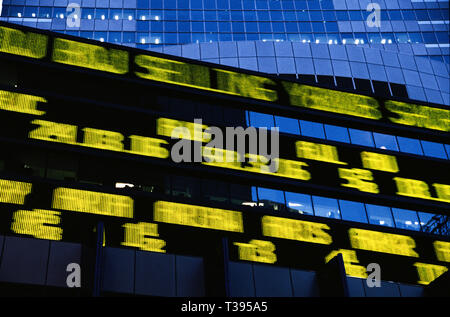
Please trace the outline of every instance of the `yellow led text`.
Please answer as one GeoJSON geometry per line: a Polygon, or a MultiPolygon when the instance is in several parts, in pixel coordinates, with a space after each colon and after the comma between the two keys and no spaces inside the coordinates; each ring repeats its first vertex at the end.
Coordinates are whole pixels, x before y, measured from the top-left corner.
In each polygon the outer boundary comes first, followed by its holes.
{"type": "Polygon", "coordinates": [[[244,232],[242,213],[236,211],[228,210],[177,203],[162,201],[158,201],[154,203],[154,221],[196,227],[219,230],[237,232],[244,232]]]}
{"type": "Polygon", "coordinates": [[[340,178],[347,180],[347,183],[341,184],[341,186],[353,188],[357,189],[361,191],[373,193],[379,193],[378,185],[372,182],[373,178],[372,172],[367,170],[354,168],[350,169],[339,168],[338,171],[340,178]]]}
{"type": "Polygon", "coordinates": [[[433,198],[430,192],[428,184],[426,182],[419,180],[404,178],[396,177],[392,179],[395,181],[397,188],[397,194],[400,195],[431,200],[441,201],[443,202],[450,203],[450,185],[433,183],[438,198],[433,198]]]}
{"type": "Polygon", "coordinates": [[[396,117],[389,117],[389,120],[396,123],[424,128],[449,132],[450,130],[450,111],[446,109],[433,108],[421,105],[407,103],[389,100],[385,102],[386,109],[396,114],[396,117]]]}
{"type": "Polygon", "coordinates": [[[128,52],[124,50],[110,49],[101,46],[58,38],[54,38],[53,61],[60,63],[87,68],[97,70],[119,74],[124,74],[128,72],[128,52]]]}
{"type": "Polygon", "coordinates": [[[134,203],[131,197],[119,195],[103,193],[67,188],[55,188],[53,197],[52,208],[66,210],[102,215],[120,217],[133,218],[133,207],[134,203]]]}
{"type": "Polygon", "coordinates": [[[376,99],[370,97],[337,91],[316,87],[309,86],[291,82],[283,82],[283,85],[287,91],[290,97],[290,101],[291,105],[330,112],[372,119],[379,119],[383,117],[379,109],[379,105],[376,99]]]}
{"type": "Polygon", "coordinates": [[[47,36],[40,34],[22,31],[0,26],[0,52],[29,57],[39,59],[45,57],[47,50],[47,36]]]}
{"type": "Polygon", "coordinates": [[[388,155],[372,152],[368,152],[364,151],[360,153],[363,167],[368,169],[377,170],[388,172],[397,173],[399,170],[396,158],[395,156],[388,155]]]}
{"type": "Polygon", "coordinates": [[[164,253],[167,251],[162,249],[165,247],[166,243],[165,241],[160,239],[150,238],[151,237],[159,237],[157,224],[140,222],[136,224],[132,223],[127,223],[122,226],[125,228],[125,241],[121,243],[122,245],[132,247],[138,248],[145,251],[148,251],[164,253]]]}
{"type": "Polygon", "coordinates": [[[331,229],[327,224],[285,218],[269,216],[262,216],[262,231],[264,236],[308,242],[327,245],[332,243],[333,241],[332,237],[325,231],[331,229]]]}
{"type": "Polygon", "coordinates": [[[40,102],[45,103],[47,100],[41,97],[0,90],[0,110],[4,110],[9,111],[29,114],[36,115],[44,115],[46,111],[37,110],[37,103],[40,102]]]}
{"type": "Polygon", "coordinates": [[[27,183],[15,181],[0,179],[0,202],[2,203],[23,205],[26,197],[31,191],[32,187],[32,183],[27,183]]]}
{"type": "Polygon", "coordinates": [[[367,272],[365,267],[357,264],[360,264],[356,254],[356,251],[352,250],[340,249],[333,251],[325,257],[325,263],[327,263],[337,255],[342,254],[346,275],[359,278],[367,278],[367,272]]]}
{"type": "Polygon", "coordinates": [[[446,262],[450,262],[450,242],[439,241],[435,241],[433,244],[435,251],[437,259],[440,261],[446,262]]]}
{"type": "Polygon", "coordinates": [[[257,262],[265,263],[269,263],[273,264],[277,261],[277,257],[274,252],[276,248],[272,242],[260,240],[252,240],[248,243],[242,243],[234,242],[233,244],[237,246],[239,251],[239,259],[242,260],[257,262]]]}
{"type": "Polygon", "coordinates": [[[415,240],[409,236],[373,231],[361,229],[351,228],[348,232],[352,248],[360,249],[370,251],[380,252],[398,255],[414,257],[419,257],[418,253],[414,249],[416,246],[415,240]]]}
{"type": "Polygon", "coordinates": [[[296,141],[296,149],[297,157],[307,159],[320,161],[337,164],[344,165],[348,163],[339,161],[338,152],[336,147],[334,146],[303,141],[296,141]]]}
{"type": "Polygon", "coordinates": [[[416,282],[423,285],[427,285],[429,284],[448,270],[448,267],[433,264],[429,264],[417,262],[413,264],[416,267],[419,278],[420,279],[416,282]]]}
{"type": "Polygon", "coordinates": [[[62,240],[62,228],[54,226],[60,224],[60,212],[47,210],[35,209],[33,211],[21,210],[16,211],[13,215],[12,231],[18,234],[30,235],[36,238],[52,240],[62,240]]]}

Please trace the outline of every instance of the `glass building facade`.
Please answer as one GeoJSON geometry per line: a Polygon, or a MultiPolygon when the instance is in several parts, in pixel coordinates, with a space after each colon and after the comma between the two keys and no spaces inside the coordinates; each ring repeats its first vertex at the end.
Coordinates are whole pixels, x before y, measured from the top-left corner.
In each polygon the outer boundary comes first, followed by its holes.
{"type": "Polygon", "coordinates": [[[449,1],[393,0],[376,2],[378,7],[368,7],[368,0],[204,0],[4,0],[0,19],[6,21],[87,38],[151,50],[274,74],[285,74],[308,77],[314,81],[324,81],[370,91],[404,95],[412,99],[446,105],[450,104],[449,77],[449,1]]]}
{"type": "MultiPolygon", "coordinates": [[[[401,0],[377,0],[380,10],[368,10],[369,0],[112,0],[3,0],[0,20],[21,25],[54,31],[70,35],[255,71],[278,75],[285,78],[389,98],[404,98],[429,103],[441,107],[450,105],[450,86],[449,1],[401,0]],[[379,18],[380,25],[372,25],[379,18]]],[[[253,184],[242,189],[242,184],[205,180],[190,176],[166,175],[160,186],[167,196],[194,201],[201,199],[215,203],[258,206],[262,210],[278,211],[328,218],[365,224],[428,233],[448,219],[437,212],[423,211],[416,206],[407,209],[381,204],[340,198],[253,184]],[[239,198],[239,192],[249,193],[251,197],[239,198]]],[[[442,141],[438,142],[424,138],[383,132],[313,121],[268,112],[259,112],[245,109],[239,115],[244,118],[240,124],[257,127],[278,127],[284,135],[307,137],[360,147],[382,149],[392,154],[399,153],[447,163],[450,158],[450,145],[442,141]]],[[[156,256],[137,251],[113,249],[104,252],[111,263],[122,256],[128,268],[134,266],[144,272],[143,263],[154,263],[156,256]]],[[[275,273],[263,266],[251,264],[236,269],[236,276],[245,271],[256,280],[275,273]]],[[[200,105],[191,104],[183,100],[183,114],[190,118],[204,110],[200,105]]],[[[226,107],[214,105],[214,117],[224,124],[228,122],[226,107]]],[[[51,160],[41,158],[44,178],[53,179],[51,160]]],[[[407,294],[409,290],[401,291],[402,287],[383,281],[385,288],[395,288],[395,296],[407,294]]],[[[244,293],[248,296],[270,296],[274,293],[259,291],[255,289],[244,293]]],[[[366,287],[360,280],[354,280],[367,296],[375,291],[366,287]]],[[[45,242],[43,249],[50,248],[55,255],[57,242],[45,242]]],[[[189,266],[191,259],[176,255],[180,264],[189,266]]],[[[152,294],[147,290],[138,293],[139,286],[128,287],[138,294],[152,294]]],[[[412,296],[420,296],[420,288],[410,288],[412,296]]],[[[115,267],[105,275],[114,277],[119,267],[115,267]]],[[[185,294],[204,296],[204,290],[196,291],[185,294]]],[[[106,289],[117,290],[117,285],[107,285],[106,289]]],[[[128,272],[134,279],[140,272],[128,272]]],[[[449,232],[433,232],[444,237],[449,232]]],[[[317,295],[317,290],[312,290],[307,296],[317,295]]],[[[29,166],[38,164],[30,157],[29,166]]],[[[170,291],[163,296],[180,295],[170,291]]]]}

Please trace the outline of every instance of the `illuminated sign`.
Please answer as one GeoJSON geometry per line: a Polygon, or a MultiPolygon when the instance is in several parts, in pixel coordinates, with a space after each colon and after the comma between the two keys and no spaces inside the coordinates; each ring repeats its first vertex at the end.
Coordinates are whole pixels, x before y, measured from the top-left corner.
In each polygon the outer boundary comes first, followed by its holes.
{"type": "Polygon", "coordinates": [[[38,31],[22,31],[20,27],[0,22],[0,52],[37,59],[43,59],[48,56],[51,62],[120,75],[130,78],[146,80],[187,87],[257,100],[291,106],[297,108],[317,111],[317,115],[324,113],[331,113],[393,124],[446,132],[450,132],[450,110],[446,109],[390,100],[381,101],[373,97],[316,87],[259,75],[252,75],[244,72],[227,70],[203,64],[176,60],[172,57],[162,57],[150,52],[143,53],[123,47],[110,48],[110,45],[88,43],[84,40],[67,39],[57,35],[45,35],[38,31]]]}
{"type": "Polygon", "coordinates": [[[368,277],[365,268],[370,263],[377,263],[381,266],[384,279],[426,285],[448,270],[450,259],[450,242],[447,238],[420,235],[414,232],[398,231],[389,228],[369,226],[364,224],[350,224],[330,219],[287,213],[275,216],[253,209],[235,205],[233,209],[223,209],[201,205],[182,203],[158,199],[151,194],[136,192],[131,196],[71,188],[64,188],[45,182],[25,183],[8,179],[0,179],[1,190],[11,197],[12,192],[21,199],[3,199],[0,203],[0,233],[51,240],[82,242],[98,221],[104,221],[104,246],[127,247],[150,252],[184,254],[204,256],[210,246],[209,241],[220,241],[226,237],[228,242],[230,260],[257,262],[303,269],[316,270],[338,254],[342,254],[347,275],[361,278],[368,277]]]}
{"type": "MultiPolygon", "coordinates": [[[[99,121],[99,126],[92,126],[92,118],[86,119],[84,111],[74,116],[72,111],[68,116],[57,114],[61,122],[47,120],[47,116],[55,120],[55,114],[61,104],[59,99],[21,94],[0,90],[3,102],[2,115],[0,119],[0,135],[4,137],[42,141],[158,159],[156,163],[171,164],[170,152],[176,140],[171,137],[188,137],[176,132],[184,128],[190,131],[190,140],[194,141],[192,153],[198,149],[203,160],[196,166],[202,166],[210,172],[221,170],[227,170],[244,173],[249,177],[263,175],[277,179],[293,181],[296,185],[307,184],[323,186],[329,190],[337,192],[345,191],[352,195],[383,195],[383,199],[400,197],[424,203],[441,203],[440,210],[448,210],[450,201],[450,187],[446,174],[441,171],[448,169],[446,161],[430,161],[424,158],[406,156],[402,154],[378,150],[364,150],[356,146],[328,144],[324,141],[312,141],[300,136],[280,136],[280,157],[269,160],[265,156],[247,153],[243,159],[238,152],[209,146],[213,134],[207,133],[209,125],[140,113],[135,115],[136,119],[129,122],[122,122],[116,127],[108,126],[111,130],[101,128],[106,120],[99,121]],[[135,135],[135,131],[145,131],[149,135],[135,135]],[[275,172],[270,167],[273,162],[278,168],[275,172]],[[231,162],[228,157],[234,158],[231,162]]],[[[109,114],[119,118],[125,113],[120,110],[110,109],[109,114]]],[[[87,104],[83,106],[95,112],[98,106],[87,104]]],[[[180,163],[192,167],[196,164],[180,163]]]]}

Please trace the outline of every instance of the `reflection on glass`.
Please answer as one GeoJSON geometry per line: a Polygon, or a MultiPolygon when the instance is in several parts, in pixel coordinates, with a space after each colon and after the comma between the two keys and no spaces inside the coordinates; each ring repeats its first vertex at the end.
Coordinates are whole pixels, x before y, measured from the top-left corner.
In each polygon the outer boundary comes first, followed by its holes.
{"type": "Polygon", "coordinates": [[[366,204],[366,209],[370,224],[382,225],[383,226],[394,227],[394,223],[392,217],[391,211],[389,207],[374,205],[370,204],[366,204]]]}
{"type": "Polygon", "coordinates": [[[397,138],[400,150],[402,152],[414,154],[423,155],[422,149],[419,140],[405,137],[402,137],[398,136],[397,138]]]}
{"type": "Polygon", "coordinates": [[[375,143],[377,148],[391,150],[398,151],[398,148],[395,136],[384,134],[373,132],[375,143]]]}
{"type": "Polygon", "coordinates": [[[300,133],[298,120],[290,118],[278,116],[275,116],[276,126],[279,127],[279,131],[282,132],[299,135],[300,133]]]}
{"type": "Polygon", "coordinates": [[[305,136],[320,138],[324,139],[325,137],[323,126],[323,124],[319,123],[312,122],[310,121],[300,120],[301,130],[301,134],[305,136]]]}
{"type": "Polygon", "coordinates": [[[355,129],[350,128],[349,131],[351,142],[353,144],[374,147],[374,143],[371,132],[355,129]]]}
{"type": "Polygon", "coordinates": [[[274,127],[274,120],[273,115],[266,114],[255,112],[250,111],[249,113],[250,123],[251,126],[260,128],[261,127],[265,127],[267,128],[274,127]]]}
{"type": "Polygon", "coordinates": [[[265,207],[278,211],[282,209],[285,205],[284,192],[280,190],[277,190],[265,188],[260,188],[259,186],[258,191],[258,202],[260,206],[265,207]]]}
{"type": "Polygon", "coordinates": [[[313,215],[314,214],[312,206],[311,197],[310,195],[301,194],[297,193],[289,192],[285,192],[287,207],[288,211],[302,213],[300,214],[304,214],[313,215]]]}
{"type": "Polygon", "coordinates": [[[330,218],[334,218],[339,219],[341,218],[339,209],[338,204],[336,199],[328,198],[317,196],[312,196],[315,214],[316,216],[320,216],[330,218]]]}
{"type": "Polygon", "coordinates": [[[392,210],[397,228],[399,228],[411,230],[420,231],[420,227],[419,220],[417,214],[417,212],[410,210],[396,208],[392,208],[392,210]]]}
{"type": "Polygon", "coordinates": [[[342,218],[344,220],[354,221],[359,222],[367,223],[367,218],[365,209],[363,203],[356,202],[344,200],[339,200],[339,204],[341,208],[342,218]]]}

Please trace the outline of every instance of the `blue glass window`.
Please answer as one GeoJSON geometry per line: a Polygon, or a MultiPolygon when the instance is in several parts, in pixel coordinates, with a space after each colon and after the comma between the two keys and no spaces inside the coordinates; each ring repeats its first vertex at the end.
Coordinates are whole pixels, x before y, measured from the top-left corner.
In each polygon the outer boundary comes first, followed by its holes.
{"type": "Polygon", "coordinates": [[[327,32],[337,32],[339,31],[338,26],[336,22],[327,22],[324,24],[327,32]]]}
{"type": "Polygon", "coordinates": [[[368,222],[367,219],[365,208],[363,203],[344,200],[339,200],[340,210],[342,215],[342,219],[352,221],[366,223],[368,222]]]}
{"type": "Polygon", "coordinates": [[[400,10],[392,10],[388,12],[391,20],[403,20],[403,18],[400,10]]]}
{"type": "Polygon", "coordinates": [[[391,150],[398,151],[398,148],[395,136],[384,134],[374,132],[373,134],[375,142],[375,144],[377,148],[391,150]]]}
{"type": "Polygon", "coordinates": [[[207,21],[216,21],[217,19],[217,11],[204,11],[205,19],[207,21]]]}
{"type": "Polygon", "coordinates": [[[313,204],[316,217],[317,216],[340,219],[341,218],[339,209],[338,204],[336,199],[328,198],[317,196],[312,196],[313,204]]]}
{"type": "Polygon", "coordinates": [[[37,18],[38,14],[38,7],[34,7],[26,6],[25,8],[24,17],[29,18],[37,18]]]}
{"type": "Polygon", "coordinates": [[[447,159],[447,158],[443,144],[427,141],[421,140],[422,147],[425,155],[438,158],[447,159]]]}
{"type": "Polygon", "coordinates": [[[135,35],[136,37],[136,33],[134,32],[124,32],[123,35],[123,42],[126,43],[134,43],[136,42],[135,35]]]}
{"type": "Polygon", "coordinates": [[[299,135],[300,133],[298,120],[290,118],[278,116],[275,116],[275,118],[276,126],[279,127],[279,131],[281,132],[299,135]]]}
{"type": "Polygon", "coordinates": [[[344,11],[338,10],[340,11],[335,11],[336,13],[337,21],[347,21],[351,20],[349,18],[348,11],[344,11]]]}
{"type": "Polygon", "coordinates": [[[441,220],[440,218],[445,216],[433,214],[432,213],[418,212],[419,220],[420,220],[420,224],[422,228],[422,231],[427,232],[431,232],[437,225],[440,221],[441,220]]]}
{"type": "Polygon", "coordinates": [[[309,14],[310,12],[311,21],[323,21],[323,17],[321,11],[310,11],[309,14]]]}
{"type": "Polygon", "coordinates": [[[265,127],[267,128],[274,127],[274,119],[273,115],[265,114],[257,112],[254,112],[250,111],[249,114],[250,121],[250,125],[256,127],[265,127]]]}
{"type": "Polygon", "coordinates": [[[366,131],[355,129],[350,128],[349,131],[351,142],[352,144],[356,144],[358,145],[374,147],[374,143],[372,135],[372,133],[368,131],[366,131]]]}
{"type": "Polygon", "coordinates": [[[300,120],[301,132],[302,135],[307,136],[325,139],[325,135],[324,131],[323,124],[319,123],[302,120],[300,120]]]}
{"type": "Polygon", "coordinates": [[[287,205],[288,211],[301,213],[302,214],[314,215],[311,199],[311,197],[312,196],[303,194],[290,192],[285,192],[286,201],[287,205]]]}
{"type": "Polygon", "coordinates": [[[256,16],[256,12],[254,11],[244,11],[244,20],[247,21],[257,21],[256,16]]]}
{"type": "Polygon", "coordinates": [[[312,22],[311,25],[312,23],[312,28],[314,32],[325,32],[325,30],[324,23],[322,22],[312,22]]]}
{"type": "Polygon", "coordinates": [[[398,136],[397,138],[400,150],[402,152],[414,154],[423,155],[422,149],[419,141],[420,140],[403,137],[398,136]]]}
{"type": "Polygon", "coordinates": [[[396,227],[404,229],[420,231],[420,227],[419,220],[417,214],[417,212],[409,210],[396,208],[392,208],[392,211],[394,216],[396,227]]]}
{"type": "Polygon", "coordinates": [[[261,21],[270,21],[269,13],[265,11],[257,11],[258,20],[261,21]]]}
{"type": "Polygon", "coordinates": [[[191,19],[194,21],[203,21],[204,17],[203,16],[203,11],[196,10],[192,10],[191,13],[191,19]]]}
{"type": "Polygon", "coordinates": [[[283,16],[281,11],[271,11],[270,14],[271,20],[274,21],[283,21],[283,16]]]}
{"type": "Polygon", "coordinates": [[[299,27],[299,31],[302,32],[308,32],[308,33],[312,32],[311,23],[307,22],[300,22],[298,23],[299,27]]]}
{"type": "Polygon", "coordinates": [[[338,141],[348,143],[350,143],[348,132],[347,128],[331,125],[326,124],[324,125],[325,129],[326,138],[329,140],[338,141]]]}
{"type": "Polygon", "coordinates": [[[415,15],[413,10],[402,10],[403,19],[406,20],[411,21],[416,19],[415,15]]]}
{"type": "MultiPolygon", "coordinates": [[[[51,18],[52,16],[52,8],[48,7],[40,7],[39,12],[39,17],[42,18],[51,18]]],[[[94,10],[92,9],[85,9],[85,10],[82,10],[82,18],[87,18],[87,14],[89,14],[90,14],[92,19],[94,16],[94,10]],[[87,12],[88,13],[84,16],[83,14],[85,13],[84,11],[86,10],[87,12]]]]}
{"type": "Polygon", "coordinates": [[[276,190],[272,189],[258,187],[258,202],[264,204],[264,207],[267,207],[277,211],[282,210],[285,205],[285,203],[284,192],[280,190],[276,190]]]}
{"type": "Polygon", "coordinates": [[[361,11],[357,10],[358,11],[353,10],[349,10],[351,11],[347,11],[349,12],[350,20],[353,21],[362,21],[362,18],[361,11]]]}
{"type": "Polygon", "coordinates": [[[374,205],[370,204],[366,204],[366,210],[368,215],[369,221],[370,224],[383,225],[383,226],[394,227],[394,223],[392,217],[391,211],[389,207],[374,205]]]}

